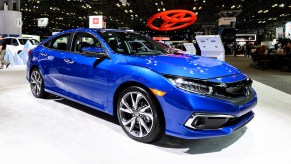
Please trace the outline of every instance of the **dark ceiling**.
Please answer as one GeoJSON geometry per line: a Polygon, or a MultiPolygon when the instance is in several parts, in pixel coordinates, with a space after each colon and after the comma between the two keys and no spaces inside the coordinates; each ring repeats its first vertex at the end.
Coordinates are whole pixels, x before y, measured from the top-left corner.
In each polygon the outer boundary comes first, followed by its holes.
{"type": "Polygon", "coordinates": [[[175,9],[186,9],[198,13],[198,19],[196,23],[181,31],[177,31],[173,33],[188,32],[203,32],[203,25],[209,25],[218,26],[219,12],[223,10],[242,10],[241,14],[237,17],[236,27],[240,33],[254,33],[257,29],[270,30],[275,30],[275,27],[284,25],[287,21],[291,21],[291,0],[161,0],[127,0],[127,4],[125,6],[118,0],[21,0],[21,10],[23,14],[24,23],[23,28],[23,33],[42,35],[40,36],[51,35],[51,32],[72,28],[81,27],[88,27],[88,16],[93,15],[102,15],[106,17],[107,28],[112,28],[127,27],[139,31],[147,31],[149,34],[154,32],[147,27],[146,22],[148,18],[159,11],[175,9]],[[49,17],[49,25],[45,28],[37,27],[37,18],[41,18],[44,17],[49,17]]]}

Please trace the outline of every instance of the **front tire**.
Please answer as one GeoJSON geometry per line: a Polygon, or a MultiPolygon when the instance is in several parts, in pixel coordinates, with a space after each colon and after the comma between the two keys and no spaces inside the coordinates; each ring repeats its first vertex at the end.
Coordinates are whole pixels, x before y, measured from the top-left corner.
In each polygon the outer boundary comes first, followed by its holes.
{"type": "Polygon", "coordinates": [[[162,119],[162,115],[159,111],[158,106],[151,95],[147,91],[140,87],[136,86],[132,86],[125,89],[120,95],[117,104],[117,114],[119,122],[122,128],[129,137],[135,140],[140,142],[149,143],[154,141],[161,137],[164,131],[162,119]]]}
{"type": "Polygon", "coordinates": [[[34,97],[39,98],[45,98],[48,94],[48,93],[44,91],[44,81],[42,76],[39,70],[39,69],[36,68],[32,70],[30,77],[30,85],[31,91],[34,96],[34,97]]]}

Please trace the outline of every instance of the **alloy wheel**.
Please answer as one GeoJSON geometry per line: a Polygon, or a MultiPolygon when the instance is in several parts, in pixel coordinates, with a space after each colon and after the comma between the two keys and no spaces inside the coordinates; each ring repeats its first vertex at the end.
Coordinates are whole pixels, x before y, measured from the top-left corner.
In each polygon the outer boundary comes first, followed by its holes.
{"type": "Polygon", "coordinates": [[[40,94],[42,85],[42,80],[41,76],[39,72],[35,70],[35,71],[32,72],[30,80],[31,91],[32,91],[34,95],[38,96],[40,94]]]}
{"type": "Polygon", "coordinates": [[[138,138],[141,138],[146,136],[152,131],[154,123],[153,110],[147,98],[140,92],[137,91],[133,92],[129,92],[122,97],[119,106],[119,115],[121,123],[125,130],[131,135],[138,138]]]}

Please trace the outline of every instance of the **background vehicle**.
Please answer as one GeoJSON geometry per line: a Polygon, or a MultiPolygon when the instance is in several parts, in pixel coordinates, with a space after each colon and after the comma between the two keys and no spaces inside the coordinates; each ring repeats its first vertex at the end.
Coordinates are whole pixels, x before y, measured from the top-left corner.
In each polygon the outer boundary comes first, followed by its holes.
{"type": "Polygon", "coordinates": [[[133,139],[142,142],[151,142],[161,137],[163,133],[184,138],[206,138],[227,135],[249,122],[254,116],[253,109],[257,101],[256,93],[251,87],[252,81],[238,70],[224,62],[208,58],[183,54],[170,54],[165,47],[145,36],[131,32],[116,30],[90,29],[75,29],[62,32],[42,42],[31,52],[27,66],[27,78],[30,83],[32,94],[38,98],[43,98],[49,93],[61,96],[71,100],[118,117],[119,122],[125,133],[133,139]],[[147,47],[140,50],[134,48],[132,42],[147,47]]]}
{"type": "Polygon", "coordinates": [[[18,50],[18,52],[17,50],[18,54],[24,49],[24,45],[28,42],[26,41],[30,41],[32,45],[34,45],[35,48],[39,43],[40,42],[35,39],[29,38],[21,38],[11,37],[7,37],[3,39],[5,40],[7,46],[12,46],[13,48],[18,50]]]}

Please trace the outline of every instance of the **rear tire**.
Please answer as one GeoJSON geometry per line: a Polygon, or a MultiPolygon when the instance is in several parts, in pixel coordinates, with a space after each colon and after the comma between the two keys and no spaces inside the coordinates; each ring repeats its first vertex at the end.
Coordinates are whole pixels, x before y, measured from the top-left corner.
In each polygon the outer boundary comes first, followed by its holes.
{"type": "Polygon", "coordinates": [[[132,86],[125,89],[120,95],[117,102],[117,114],[119,123],[122,128],[127,135],[131,138],[135,140],[140,142],[149,143],[154,141],[160,138],[164,131],[163,121],[161,112],[159,112],[158,106],[151,95],[147,91],[140,87],[136,86],[132,86]]]}
{"type": "Polygon", "coordinates": [[[44,91],[44,81],[42,76],[38,68],[36,68],[32,70],[30,77],[30,85],[31,91],[34,96],[34,97],[39,98],[46,98],[48,94],[48,93],[44,91]]]}

